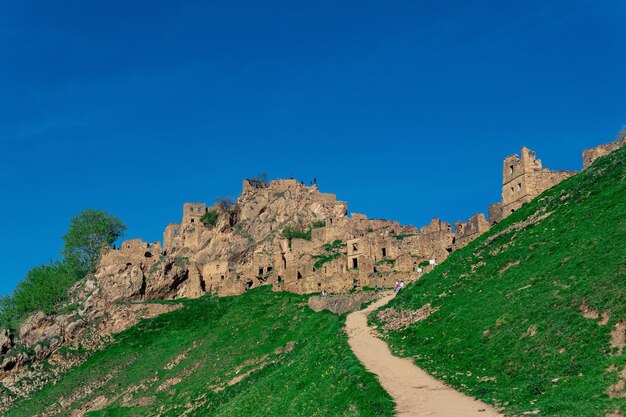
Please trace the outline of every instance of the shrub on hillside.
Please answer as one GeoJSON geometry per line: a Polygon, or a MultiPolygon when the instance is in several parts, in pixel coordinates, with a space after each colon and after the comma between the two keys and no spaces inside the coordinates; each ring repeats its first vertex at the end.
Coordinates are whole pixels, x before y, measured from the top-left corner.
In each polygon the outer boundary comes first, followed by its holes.
{"type": "Polygon", "coordinates": [[[310,240],[311,238],[310,230],[305,231],[301,228],[294,226],[286,226],[282,231],[281,235],[286,238],[291,242],[292,239],[297,238],[301,239],[310,240]]]}
{"type": "Polygon", "coordinates": [[[16,328],[21,318],[36,311],[42,311],[48,314],[53,312],[56,306],[67,299],[67,292],[81,277],[78,271],[68,262],[54,262],[48,265],[40,265],[31,269],[26,276],[17,286],[11,296],[5,297],[0,300],[0,327],[16,328]]]}
{"type": "Polygon", "coordinates": [[[48,314],[53,313],[58,306],[67,299],[67,292],[76,282],[95,269],[102,249],[111,246],[118,238],[122,237],[126,227],[119,219],[102,211],[87,209],[72,218],[69,230],[63,238],[65,244],[63,249],[64,259],[60,261],[54,261],[47,265],[40,265],[31,269],[26,276],[17,286],[11,296],[0,298],[0,328],[5,327],[15,329],[26,316],[37,311],[42,311],[48,314]]]}
{"type": "Polygon", "coordinates": [[[218,218],[218,212],[215,210],[209,210],[202,216],[200,220],[203,225],[210,228],[216,225],[218,218]]]}
{"type": "Polygon", "coordinates": [[[313,221],[311,227],[312,229],[325,227],[326,223],[325,221],[321,220],[315,220],[317,221],[313,221]]]}

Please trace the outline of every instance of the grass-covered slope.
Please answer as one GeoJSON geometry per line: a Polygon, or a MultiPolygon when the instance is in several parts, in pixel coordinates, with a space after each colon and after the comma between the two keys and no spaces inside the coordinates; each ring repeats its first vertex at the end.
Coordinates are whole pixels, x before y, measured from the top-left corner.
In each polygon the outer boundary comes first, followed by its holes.
{"type": "Polygon", "coordinates": [[[287,293],[273,293],[265,286],[238,297],[210,298],[182,301],[182,309],[142,322],[117,336],[114,343],[65,375],[58,384],[46,387],[32,398],[19,404],[6,414],[11,416],[60,415],[69,416],[75,410],[90,410],[89,416],[392,416],[394,403],[371,374],[367,373],[351,352],[343,329],[344,318],[327,312],[314,314],[307,306],[306,297],[287,293]]]}
{"type": "Polygon", "coordinates": [[[540,410],[537,415],[570,417],[601,416],[626,406],[626,398],[610,399],[606,390],[618,381],[626,360],[617,347],[611,347],[611,332],[619,321],[626,319],[626,148],[596,162],[589,169],[549,190],[522,208],[467,247],[452,255],[432,272],[408,287],[388,306],[398,309],[415,310],[429,303],[437,311],[425,320],[387,333],[387,338],[394,350],[405,356],[412,356],[417,364],[451,385],[485,401],[502,407],[509,416],[540,410]],[[584,318],[581,309],[586,309],[587,316],[596,318],[584,318]]]}

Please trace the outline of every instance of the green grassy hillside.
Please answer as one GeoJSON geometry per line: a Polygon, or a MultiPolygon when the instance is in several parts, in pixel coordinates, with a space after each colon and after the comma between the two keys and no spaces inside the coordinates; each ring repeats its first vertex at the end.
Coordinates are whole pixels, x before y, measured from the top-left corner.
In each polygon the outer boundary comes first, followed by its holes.
{"type": "Polygon", "coordinates": [[[388,332],[385,336],[395,351],[402,355],[413,357],[418,365],[455,387],[487,402],[503,407],[507,415],[520,415],[525,412],[535,412],[539,415],[571,417],[600,416],[626,406],[626,398],[610,399],[606,389],[619,381],[619,373],[626,363],[624,355],[619,355],[619,347],[611,346],[611,332],[619,321],[626,318],[626,148],[598,161],[589,169],[549,190],[516,212],[464,249],[451,255],[444,263],[402,292],[388,307],[413,311],[429,303],[437,311],[425,320],[388,332]],[[584,318],[581,309],[586,309],[587,316],[596,318],[584,318]]]}
{"type": "Polygon", "coordinates": [[[114,343],[65,375],[58,384],[46,387],[32,398],[19,404],[5,415],[32,417],[45,411],[50,415],[71,415],[73,410],[92,410],[88,416],[333,416],[392,416],[394,403],[371,374],[367,373],[349,349],[343,328],[344,318],[327,312],[314,314],[307,306],[306,297],[287,293],[272,293],[268,287],[253,290],[239,297],[213,298],[206,297],[182,302],[183,308],[140,323],[117,336],[114,343]]]}

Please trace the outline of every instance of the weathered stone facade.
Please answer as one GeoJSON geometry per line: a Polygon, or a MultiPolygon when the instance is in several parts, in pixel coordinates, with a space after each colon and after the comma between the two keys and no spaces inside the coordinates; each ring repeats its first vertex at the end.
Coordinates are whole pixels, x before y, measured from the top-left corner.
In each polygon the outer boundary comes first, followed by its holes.
{"type": "Polygon", "coordinates": [[[597,159],[600,157],[605,156],[614,151],[620,148],[626,144],[626,125],[620,132],[617,136],[616,140],[607,144],[600,145],[583,151],[583,169],[585,169],[593,163],[597,159]]]}
{"type": "Polygon", "coordinates": [[[118,249],[104,252],[95,277],[103,297],[110,301],[123,301],[200,296],[207,292],[223,295],[235,295],[260,285],[272,285],[274,289],[305,293],[321,291],[341,292],[365,286],[392,287],[397,280],[411,281],[441,262],[453,251],[465,245],[484,231],[484,215],[475,216],[466,223],[457,222],[456,233],[450,224],[436,219],[420,230],[388,220],[368,219],[366,215],[354,213],[348,217],[347,203],[337,200],[334,194],[320,193],[316,185],[307,186],[295,180],[276,180],[268,182],[245,180],[241,196],[233,207],[218,205],[208,207],[202,203],[184,203],[182,223],[172,223],[165,228],[162,248],[158,243],[150,244],[139,239],[125,241],[118,249]],[[209,210],[217,210],[219,219],[213,227],[207,227],[200,222],[200,217],[209,210]],[[282,232],[289,227],[308,232],[306,238],[286,238],[282,232]]]}
{"type": "Polygon", "coordinates": [[[517,154],[509,156],[503,161],[503,173],[502,202],[489,206],[489,220],[493,223],[497,223],[546,190],[577,173],[576,171],[553,171],[542,167],[541,160],[537,159],[535,152],[523,146],[519,157],[517,154]]]}
{"type": "MultiPolygon", "coordinates": [[[[317,185],[307,186],[293,179],[271,181],[245,180],[241,196],[232,207],[220,203],[208,208],[205,203],[184,203],[182,222],[169,224],[164,231],[163,247],[138,240],[125,241],[118,251],[105,252],[96,276],[102,283],[103,293],[112,300],[193,297],[209,292],[221,295],[235,295],[260,285],[272,285],[274,289],[303,293],[323,291],[341,292],[366,286],[390,287],[398,280],[411,281],[447,258],[452,252],[465,246],[524,204],[577,172],[573,171],[553,171],[545,168],[532,150],[523,147],[519,156],[515,154],[503,159],[502,202],[489,206],[489,222],[482,213],[474,215],[466,222],[455,222],[454,226],[438,219],[419,229],[392,221],[367,218],[364,214],[352,213],[349,217],[347,204],[337,200],[335,195],[320,192],[317,185]],[[218,212],[218,222],[211,228],[202,224],[200,219],[209,209],[218,212]],[[282,234],[288,227],[309,233],[306,237],[287,238],[282,234]]],[[[583,153],[586,166],[596,158],[618,148],[626,139],[623,134],[616,142],[587,150],[583,153]]]]}

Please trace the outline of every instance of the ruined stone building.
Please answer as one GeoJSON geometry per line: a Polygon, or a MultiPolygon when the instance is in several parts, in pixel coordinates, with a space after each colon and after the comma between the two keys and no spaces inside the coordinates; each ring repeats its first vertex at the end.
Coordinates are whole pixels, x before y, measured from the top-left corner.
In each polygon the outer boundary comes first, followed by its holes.
{"type": "Polygon", "coordinates": [[[605,156],[614,151],[620,148],[626,144],[626,126],[624,126],[619,133],[614,141],[607,144],[600,145],[583,151],[583,169],[585,169],[593,163],[594,161],[600,157],[605,156]]]}
{"type": "Polygon", "coordinates": [[[164,232],[163,247],[136,239],[124,242],[119,251],[111,250],[104,254],[96,276],[103,282],[123,282],[122,286],[103,284],[111,299],[147,298],[170,291],[172,297],[195,297],[209,291],[221,295],[234,295],[260,285],[272,285],[274,289],[305,293],[323,290],[337,292],[366,286],[391,287],[396,280],[412,281],[442,261],[455,250],[465,245],[485,231],[488,224],[482,215],[476,215],[465,223],[457,222],[455,231],[451,224],[435,219],[421,230],[392,221],[368,218],[362,214],[348,214],[347,204],[337,200],[335,195],[318,192],[317,185],[307,186],[295,180],[275,180],[268,183],[246,180],[240,197],[233,207],[214,206],[209,208],[203,203],[184,203],[181,222],[168,225],[164,232]],[[218,212],[217,224],[209,227],[202,224],[201,218],[209,209],[218,212]],[[305,236],[287,237],[284,232],[289,227],[303,232],[305,236]]]}
{"type": "MultiPolygon", "coordinates": [[[[543,167],[533,151],[524,147],[520,154],[506,157],[503,163],[502,202],[489,206],[489,222],[481,212],[465,222],[446,223],[436,218],[420,229],[388,220],[368,219],[364,214],[348,213],[347,203],[337,200],[335,194],[321,193],[316,184],[308,186],[293,179],[269,181],[245,180],[241,195],[233,206],[217,204],[209,208],[205,203],[184,203],[181,223],[172,223],[165,228],[162,247],[157,243],[150,244],[137,239],[124,242],[118,250],[110,250],[103,254],[96,276],[105,297],[111,300],[125,300],[159,298],[196,297],[208,292],[220,295],[235,295],[261,285],[272,285],[275,291],[285,290],[300,293],[323,291],[339,292],[366,287],[391,287],[397,280],[412,281],[442,262],[454,251],[467,245],[524,204],[575,173],[570,171],[553,171],[543,167]],[[203,225],[201,216],[212,210],[218,215],[215,224],[203,225]]],[[[597,158],[623,145],[626,140],[623,136],[614,142],[584,151],[585,167],[597,158]]]]}
{"type": "Polygon", "coordinates": [[[577,173],[576,171],[553,171],[542,167],[541,160],[537,159],[535,152],[523,146],[519,157],[517,154],[509,156],[503,161],[503,173],[502,202],[489,206],[489,218],[492,223],[497,223],[518,209],[523,204],[530,201],[541,193],[577,173]]]}

